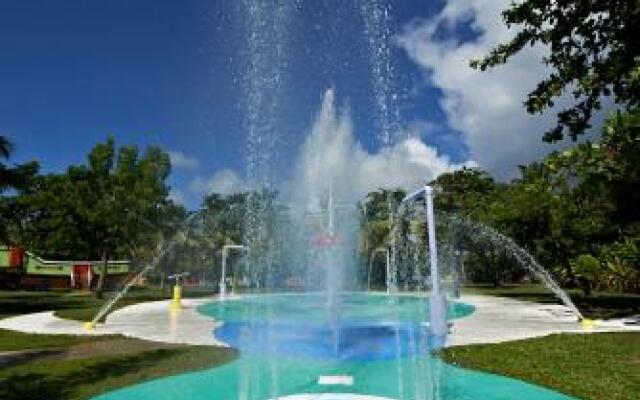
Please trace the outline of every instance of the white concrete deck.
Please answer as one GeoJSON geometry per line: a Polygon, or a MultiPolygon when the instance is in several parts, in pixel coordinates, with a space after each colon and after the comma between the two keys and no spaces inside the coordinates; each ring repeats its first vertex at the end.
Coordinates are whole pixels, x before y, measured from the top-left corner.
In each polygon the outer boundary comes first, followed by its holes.
{"type": "Polygon", "coordinates": [[[218,300],[215,298],[207,298],[205,299],[182,299],[182,309],[171,309],[169,300],[135,304],[115,311],[108,316],[105,324],[101,328],[108,328],[111,332],[133,337],[153,341],[199,345],[227,345],[215,339],[212,331],[221,323],[196,311],[197,306],[218,300]]]}
{"type": "Polygon", "coordinates": [[[552,305],[529,302],[500,297],[476,295],[463,295],[459,301],[476,306],[475,312],[469,316],[455,320],[447,341],[447,346],[487,343],[496,343],[544,336],[556,333],[584,333],[634,331],[640,332],[640,326],[624,325],[625,319],[598,321],[592,329],[585,330],[568,308],[561,305],[552,305]]]}
{"type": "Polygon", "coordinates": [[[98,330],[88,331],[83,328],[83,324],[80,322],[59,318],[55,316],[53,311],[40,312],[28,314],[2,319],[0,321],[0,329],[5,329],[28,333],[56,334],[75,335],[88,335],[86,334],[97,335],[111,333],[106,330],[98,330]]]}
{"type": "MultiPolygon", "coordinates": [[[[216,300],[215,298],[183,299],[183,308],[179,310],[171,310],[169,301],[161,301],[142,303],[123,308],[110,314],[105,324],[100,324],[93,330],[86,330],[81,322],[66,320],[55,317],[52,312],[42,312],[13,317],[0,320],[0,328],[32,333],[64,334],[79,335],[119,334],[154,341],[200,345],[225,345],[216,340],[212,332],[220,322],[198,313],[195,307],[216,300]]],[[[544,336],[554,333],[581,333],[623,331],[640,331],[640,326],[625,325],[622,320],[612,320],[600,322],[596,327],[590,330],[584,330],[573,315],[562,305],[547,305],[491,296],[469,295],[461,297],[461,301],[476,306],[475,312],[468,316],[454,321],[448,341],[448,346],[484,343],[495,343],[544,336]]]]}
{"type": "Polygon", "coordinates": [[[111,313],[104,324],[97,324],[94,329],[88,330],[83,322],[64,319],[55,316],[53,311],[34,313],[12,317],[0,320],[0,328],[29,333],[81,335],[99,335],[118,334],[153,341],[199,345],[225,345],[215,339],[212,332],[219,322],[198,313],[196,309],[199,305],[215,301],[215,297],[201,299],[184,299],[182,303],[183,307],[178,310],[170,308],[170,300],[140,303],[122,308],[111,313]]]}

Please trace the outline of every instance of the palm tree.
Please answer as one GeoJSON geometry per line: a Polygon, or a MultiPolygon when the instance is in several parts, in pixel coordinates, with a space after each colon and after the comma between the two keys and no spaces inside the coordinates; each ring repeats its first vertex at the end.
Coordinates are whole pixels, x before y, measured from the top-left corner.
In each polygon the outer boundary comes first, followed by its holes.
{"type": "MultiPolygon", "coordinates": [[[[12,175],[11,171],[4,163],[0,161],[0,190],[11,186],[12,179],[12,175]]],[[[10,156],[11,151],[13,146],[11,142],[4,136],[0,136],[0,159],[7,160],[10,156]]]]}
{"type": "Polygon", "coordinates": [[[0,135],[0,157],[7,159],[9,158],[11,153],[13,149],[13,145],[9,140],[7,137],[3,136],[0,135]]]}

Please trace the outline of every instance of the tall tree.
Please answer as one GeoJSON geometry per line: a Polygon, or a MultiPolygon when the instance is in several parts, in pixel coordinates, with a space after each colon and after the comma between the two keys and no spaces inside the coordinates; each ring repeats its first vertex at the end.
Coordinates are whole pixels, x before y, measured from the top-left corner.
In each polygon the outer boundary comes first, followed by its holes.
{"type": "Polygon", "coordinates": [[[440,175],[432,184],[440,188],[436,201],[436,205],[437,209],[447,212],[458,212],[466,215],[472,213],[478,213],[480,209],[486,207],[491,197],[497,189],[498,185],[494,181],[488,173],[477,168],[465,168],[440,175]]]}
{"type": "Polygon", "coordinates": [[[8,189],[22,189],[26,187],[31,183],[32,179],[37,173],[39,169],[39,164],[34,161],[11,167],[7,166],[5,163],[10,157],[14,147],[12,142],[6,136],[0,136],[0,193],[8,189]]]}
{"type": "Polygon", "coordinates": [[[20,192],[26,190],[32,185],[39,170],[39,164],[34,161],[24,164],[9,167],[5,163],[10,157],[13,150],[13,145],[9,139],[4,136],[0,136],[0,238],[0,242],[8,243],[12,241],[10,235],[11,228],[19,221],[19,217],[23,210],[19,208],[16,202],[17,198],[16,191],[20,192]]]}
{"type": "Polygon", "coordinates": [[[549,47],[550,54],[542,59],[552,70],[549,76],[542,80],[528,96],[525,105],[529,113],[538,113],[554,106],[554,100],[570,89],[575,100],[571,107],[561,110],[558,114],[557,125],[544,134],[544,141],[559,141],[567,134],[574,140],[588,128],[593,112],[601,107],[601,97],[613,94],[615,102],[628,109],[640,104],[640,18],[640,2],[625,0],[603,0],[595,1],[577,0],[559,1],[537,0],[526,0],[521,2],[513,2],[509,8],[503,12],[503,18],[508,26],[517,25],[520,29],[510,41],[495,47],[485,59],[471,61],[471,65],[482,70],[502,64],[527,46],[542,44],[549,47]]]}
{"type": "Polygon", "coordinates": [[[3,136],[0,136],[0,158],[7,159],[8,159],[10,155],[13,148],[12,144],[7,137],[3,136]]]}
{"type": "Polygon", "coordinates": [[[89,155],[88,177],[91,183],[89,191],[84,199],[83,210],[85,217],[94,230],[95,242],[98,246],[103,263],[99,280],[96,289],[96,295],[100,298],[108,270],[108,261],[116,254],[129,254],[133,247],[149,242],[160,229],[162,222],[163,210],[169,203],[168,196],[169,188],[165,182],[170,172],[170,163],[168,155],[156,147],[149,147],[141,158],[136,146],[121,147],[117,153],[111,137],[107,142],[96,146],[89,155]]]}
{"type": "Polygon", "coordinates": [[[38,177],[32,186],[18,195],[15,202],[21,212],[16,230],[20,243],[48,257],[102,259],[102,264],[96,294],[101,296],[108,269],[108,261],[118,257],[145,256],[161,238],[161,233],[175,228],[175,220],[185,213],[168,199],[169,188],[165,181],[170,171],[169,156],[156,147],[150,146],[142,156],[136,146],[124,146],[117,149],[112,138],[97,145],[89,153],[87,165],[70,166],[64,174],[54,174],[38,177]]]}

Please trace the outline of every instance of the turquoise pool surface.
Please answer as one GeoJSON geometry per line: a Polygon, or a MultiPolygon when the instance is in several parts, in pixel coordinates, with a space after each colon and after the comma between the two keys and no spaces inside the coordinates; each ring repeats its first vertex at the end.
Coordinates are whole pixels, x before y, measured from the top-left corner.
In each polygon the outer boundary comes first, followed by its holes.
{"type": "MultiPolygon", "coordinates": [[[[225,323],[215,331],[216,338],[242,350],[246,354],[295,356],[305,358],[327,358],[335,360],[354,360],[367,361],[396,358],[414,354],[425,354],[429,352],[431,339],[427,327],[428,303],[424,298],[413,296],[388,296],[359,293],[349,293],[339,296],[336,308],[327,307],[327,299],[324,294],[310,294],[282,295],[265,295],[215,303],[201,307],[199,311],[225,323]]],[[[458,318],[473,313],[473,306],[460,303],[451,303],[448,312],[448,319],[458,318]]]]}
{"type": "MultiPolygon", "coordinates": [[[[326,400],[340,400],[340,393],[361,394],[395,399],[472,400],[568,400],[573,398],[544,388],[506,377],[468,370],[446,364],[430,353],[427,302],[423,297],[352,293],[340,297],[339,314],[327,311],[326,297],[316,294],[292,295],[263,295],[230,301],[210,303],[199,308],[200,312],[225,323],[215,330],[215,336],[241,349],[241,356],[232,363],[202,371],[166,377],[117,390],[98,396],[93,400],[224,400],[247,399],[264,400],[299,394],[332,393],[326,400]],[[325,384],[322,377],[349,377],[349,384],[325,384]]],[[[474,308],[468,304],[454,303],[449,308],[448,319],[460,318],[472,313],[474,308]]]]}

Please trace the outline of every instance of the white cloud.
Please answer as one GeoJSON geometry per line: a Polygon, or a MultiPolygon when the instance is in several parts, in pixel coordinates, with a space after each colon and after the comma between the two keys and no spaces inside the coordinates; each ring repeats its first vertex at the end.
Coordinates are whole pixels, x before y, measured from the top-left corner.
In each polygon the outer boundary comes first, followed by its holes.
{"type": "Polygon", "coordinates": [[[199,162],[197,158],[185,155],[182,151],[169,151],[168,153],[172,167],[177,169],[190,170],[196,170],[199,166],[199,162]]]}
{"type": "MultiPolygon", "coordinates": [[[[398,188],[411,189],[434,179],[440,174],[462,168],[464,165],[452,163],[446,155],[439,155],[434,148],[428,146],[418,138],[409,138],[390,147],[384,147],[377,153],[370,153],[365,150],[355,141],[351,120],[348,114],[341,114],[336,110],[333,91],[329,90],[326,94],[320,111],[312,129],[301,150],[297,163],[296,175],[289,188],[294,204],[304,204],[312,207],[321,207],[321,203],[330,189],[338,201],[350,203],[361,199],[369,192],[381,188],[398,188]]],[[[469,167],[474,163],[467,163],[469,167]]]]}
{"type": "Polygon", "coordinates": [[[242,192],[245,188],[245,185],[238,175],[233,170],[227,169],[221,169],[212,176],[208,178],[198,177],[194,178],[190,184],[190,190],[195,193],[201,195],[207,195],[212,193],[216,193],[226,195],[242,192]]]}
{"type": "MultiPolygon", "coordinates": [[[[495,45],[508,41],[514,33],[502,22],[500,14],[512,0],[449,0],[441,12],[432,19],[414,22],[405,27],[397,42],[415,62],[426,70],[430,84],[441,89],[444,94],[440,104],[447,116],[449,126],[462,133],[462,137],[469,149],[469,157],[500,179],[511,178],[517,171],[517,165],[528,163],[558,147],[543,143],[540,135],[555,122],[555,111],[550,109],[543,115],[528,115],[522,104],[527,94],[546,75],[547,67],[540,62],[548,50],[541,46],[528,47],[511,59],[507,64],[485,72],[476,71],[469,66],[469,61],[486,55],[495,45]],[[452,39],[442,39],[439,29],[453,30],[461,24],[468,24],[480,34],[473,42],[460,43],[452,39]]],[[[566,104],[566,100],[558,102],[566,104]]]]}
{"type": "MultiPolygon", "coordinates": [[[[436,178],[441,174],[462,168],[463,165],[454,163],[445,155],[438,154],[436,149],[427,145],[416,137],[404,140],[389,148],[383,148],[379,153],[371,154],[360,148],[355,152],[353,172],[356,176],[357,185],[360,196],[378,188],[385,187],[411,189],[416,187],[436,178]]],[[[473,161],[464,165],[474,166],[473,161]]]]}

